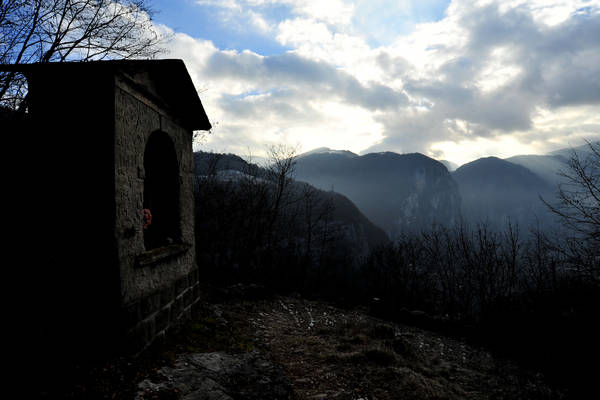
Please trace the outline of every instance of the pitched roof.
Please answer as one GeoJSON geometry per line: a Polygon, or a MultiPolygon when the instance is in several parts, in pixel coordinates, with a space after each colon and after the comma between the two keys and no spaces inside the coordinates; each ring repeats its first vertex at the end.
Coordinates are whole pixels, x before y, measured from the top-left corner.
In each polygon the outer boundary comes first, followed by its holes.
{"type": "Polygon", "coordinates": [[[188,127],[195,130],[211,130],[211,125],[191,78],[183,61],[179,59],[166,59],[164,60],[116,60],[81,62],[42,63],[22,64],[0,64],[0,71],[13,71],[22,73],[28,77],[41,74],[49,74],[53,76],[78,76],[85,75],[89,77],[98,74],[113,74],[122,73],[144,94],[161,99],[168,109],[183,119],[188,127]],[[143,83],[142,74],[147,74],[153,85],[152,89],[143,83]]]}

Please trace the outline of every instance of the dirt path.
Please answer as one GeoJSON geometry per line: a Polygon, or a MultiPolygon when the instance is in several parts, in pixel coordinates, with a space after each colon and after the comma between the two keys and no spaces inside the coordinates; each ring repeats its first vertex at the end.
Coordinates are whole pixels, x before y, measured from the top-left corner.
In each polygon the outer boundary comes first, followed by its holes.
{"type": "Polygon", "coordinates": [[[344,310],[319,301],[311,301],[297,297],[268,297],[234,300],[228,291],[221,301],[207,302],[204,310],[186,332],[179,336],[173,349],[172,365],[158,369],[154,377],[146,379],[141,386],[147,391],[138,392],[137,399],[179,398],[188,399],[339,399],[343,400],[430,399],[516,399],[562,399],[562,395],[544,384],[540,376],[521,370],[511,363],[495,359],[487,352],[424,330],[385,322],[371,317],[362,309],[344,310]],[[212,397],[205,395],[206,387],[214,388],[212,397]]]}
{"type": "Polygon", "coordinates": [[[510,363],[496,360],[487,352],[473,348],[457,341],[418,329],[384,322],[370,317],[362,310],[342,310],[323,303],[288,297],[280,297],[273,300],[254,303],[248,319],[254,329],[257,347],[271,355],[272,359],[283,367],[298,398],[305,399],[454,399],[553,399],[562,397],[544,385],[540,377],[520,370],[510,363]]]}
{"type": "Polygon", "coordinates": [[[206,328],[220,332],[222,345],[225,341],[228,352],[257,350],[282,368],[290,383],[296,398],[303,399],[443,399],[561,399],[562,395],[546,386],[540,376],[521,370],[511,363],[494,359],[488,352],[474,348],[458,341],[416,328],[389,323],[370,317],[364,309],[344,310],[319,301],[311,301],[297,297],[275,297],[261,300],[238,300],[212,304],[200,325],[212,320],[215,326],[206,328]]]}

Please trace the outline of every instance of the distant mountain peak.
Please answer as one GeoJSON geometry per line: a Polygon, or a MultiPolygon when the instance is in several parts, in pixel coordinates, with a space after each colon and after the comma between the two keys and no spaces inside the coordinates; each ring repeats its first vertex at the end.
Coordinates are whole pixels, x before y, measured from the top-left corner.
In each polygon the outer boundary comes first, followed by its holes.
{"type": "Polygon", "coordinates": [[[299,157],[304,157],[316,154],[335,154],[344,155],[350,157],[358,157],[358,155],[350,151],[346,150],[337,150],[331,149],[327,147],[321,147],[317,148],[301,154],[299,157]]]}
{"type": "Polygon", "coordinates": [[[508,222],[515,223],[524,227],[535,226],[532,224],[540,224],[553,223],[546,207],[540,200],[540,196],[551,199],[553,187],[549,182],[522,164],[538,165],[525,156],[525,162],[515,157],[505,160],[495,157],[488,157],[477,159],[458,168],[452,175],[458,184],[462,199],[463,213],[475,222],[484,222],[494,228],[504,229],[508,222]]]}

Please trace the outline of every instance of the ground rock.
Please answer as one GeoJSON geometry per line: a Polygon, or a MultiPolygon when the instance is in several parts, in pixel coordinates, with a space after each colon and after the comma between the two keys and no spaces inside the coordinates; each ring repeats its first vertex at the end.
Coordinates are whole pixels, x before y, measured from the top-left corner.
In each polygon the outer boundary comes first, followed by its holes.
{"type": "Polygon", "coordinates": [[[138,391],[135,400],[158,399],[212,400],[250,399],[282,400],[291,398],[292,392],[290,384],[280,368],[268,360],[260,352],[254,351],[248,353],[231,355],[219,352],[211,353],[192,353],[179,355],[172,366],[162,367],[154,377],[146,379],[138,384],[138,391]]]}

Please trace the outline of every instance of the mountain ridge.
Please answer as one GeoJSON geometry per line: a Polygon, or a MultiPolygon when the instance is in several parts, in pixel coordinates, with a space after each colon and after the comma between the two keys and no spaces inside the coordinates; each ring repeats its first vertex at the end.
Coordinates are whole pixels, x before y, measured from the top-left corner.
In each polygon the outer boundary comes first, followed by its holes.
{"type": "MultiPolygon", "coordinates": [[[[585,144],[577,148],[560,149],[546,155],[518,155],[503,159],[493,156],[479,158],[463,165],[450,172],[453,166],[449,161],[432,159],[420,153],[409,153],[401,154],[388,151],[365,154],[348,159],[340,157],[345,151],[320,148],[300,155],[298,159],[301,167],[298,178],[309,182],[320,188],[337,190],[347,195],[369,218],[382,227],[392,236],[397,233],[397,227],[404,225],[419,229],[426,228],[433,222],[451,225],[457,218],[435,218],[431,217],[425,224],[414,220],[414,215],[422,210],[415,206],[417,197],[422,196],[423,184],[409,185],[405,179],[389,180],[389,170],[392,166],[381,161],[386,158],[398,158],[417,165],[424,160],[432,164],[437,163],[448,172],[458,188],[460,200],[459,213],[461,218],[474,223],[487,222],[497,228],[502,228],[509,221],[522,225],[556,223],[540,197],[552,202],[557,186],[564,181],[559,172],[568,169],[568,155],[574,151],[583,156],[588,150],[585,144]],[[346,175],[357,181],[363,181],[361,194],[339,176],[346,175]],[[398,199],[393,186],[411,186],[402,200],[398,199]],[[364,197],[376,195],[381,203],[378,210],[364,197]],[[379,215],[385,210],[396,222],[391,224],[384,215],[379,215]],[[389,199],[396,196],[396,204],[390,204],[389,199]],[[307,159],[311,165],[306,168],[307,159]]],[[[394,168],[414,171],[414,167],[399,162],[394,168]]]]}
{"type": "Polygon", "coordinates": [[[539,198],[541,196],[549,197],[552,191],[552,185],[525,167],[497,157],[486,157],[475,160],[460,167],[452,173],[453,177],[457,181],[463,202],[463,213],[476,222],[484,221],[499,229],[505,226],[509,221],[521,225],[532,225],[540,221],[546,222],[551,218],[546,208],[539,198]]]}
{"type": "Polygon", "coordinates": [[[445,166],[441,163],[420,153],[400,154],[389,152],[370,153],[355,157],[348,157],[335,153],[326,153],[320,152],[297,157],[296,176],[298,180],[309,182],[316,187],[325,190],[334,190],[348,196],[369,219],[383,228],[391,238],[407,231],[423,229],[435,223],[452,224],[459,215],[460,199],[456,185],[445,166]]]}

